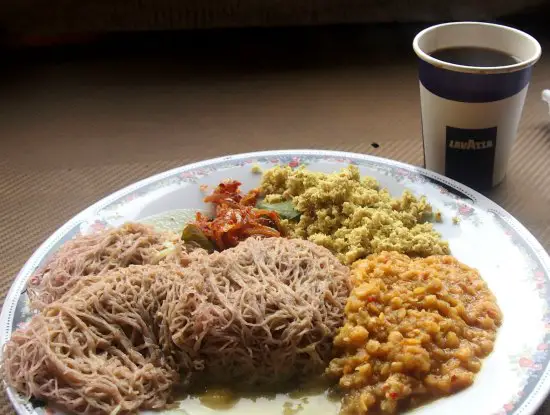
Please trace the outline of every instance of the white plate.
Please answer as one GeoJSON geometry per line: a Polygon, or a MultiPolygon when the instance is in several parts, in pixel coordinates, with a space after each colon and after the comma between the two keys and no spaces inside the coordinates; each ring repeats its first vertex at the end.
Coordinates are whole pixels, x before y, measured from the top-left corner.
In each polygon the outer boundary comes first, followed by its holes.
{"type": "MultiPolygon", "coordinates": [[[[311,171],[333,172],[351,163],[359,167],[362,174],[375,177],[397,197],[406,187],[418,195],[426,195],[434,208],[442,211],[444,222],[434,225],[449,242],[453,254],[461,261],[478,269],[496,296],[504,315],[504,322],[499,331],[494,351],[486,360],[473,386],[451,397],[439,400],[415,410],[417,414],[476,415],[533,414],[545,398],[550,388],[550,301],[549,290],[550,258],[533,236],[516,220],[501,208],[480,194],[443,176],[401,163],[359,154],[306,150],[242,154],[210,160],[178,168],[141,181],[112,194],[80,213],[60,228],[40,246],[21,270],[8,293],[0,318],[0,342],[4,344],[14,329],[28,318],[26,303],[25,284],[30,274],[63,243],[79,233],[136,220],[183,208],[204,209],[202,185],[216,186],[221,180],[229,178],[241,181],[245,190],[258,186],[261,176],[251,172],[251,166],[256,163],[265,169],[278,164],[298,165],[306,164],[311,171]],[[459,225],[453,224],[452,217],[460,218],[459,225]]],[[[242,400],[231,410],[223,413],[246,413],[281,414],[285,401],[297,406],[300,402],[279,395],[275,400],[242,400]]],[[[301,402],[303,408],[300,414],[337,413],[336,405],[327,401],[322,395],[301,402]]],[[[8,394],[18,413],[27,415],[41,411],[20,399],[14,391],[8,389],[8,394]]],[[[191,415],[215,412],[199,405],[195,399],[182,402],[182,409],[191,415]]]]}

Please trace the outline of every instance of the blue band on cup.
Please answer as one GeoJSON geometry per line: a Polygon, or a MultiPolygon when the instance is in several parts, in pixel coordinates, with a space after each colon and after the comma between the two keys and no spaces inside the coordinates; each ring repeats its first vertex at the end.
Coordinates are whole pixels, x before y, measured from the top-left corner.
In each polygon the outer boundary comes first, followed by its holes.
{"type": "Polygon", "coordinates": [[[531,76],[532,66],[513,72],[492,74],[470,73],[452,71],[434,66],[420,59],[419,72],[419,77],[420,81],[425,88],[435,95],[445,99],[461,102],[476,103],[492,102],[508,98],[518,93],[528,85],[531,76]]]}

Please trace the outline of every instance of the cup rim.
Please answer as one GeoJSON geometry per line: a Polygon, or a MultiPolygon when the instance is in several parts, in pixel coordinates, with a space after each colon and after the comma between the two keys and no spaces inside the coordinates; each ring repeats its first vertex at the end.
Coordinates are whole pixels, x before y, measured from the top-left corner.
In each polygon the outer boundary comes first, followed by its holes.
{"type": "Polygon", "coordinates": [[[516,71],[524,69],[533,65],[539,60],[542,51],[539,42],[532,36],[520,30],[507,26],[498,24],[472,21],[456,22],[444,23],[431,26],[419,32],[415,37],[413,41],[413,49],[417,56],[424,61],[436,67],[458,72],[487,74],[516,72],[516,71]],[[513,32],[534,44],[535,48],[535,53],[528,59],[512,65],[488,67],[483,67],[460,65],[447,62],[434,58],[422,50],[419,45],[420,39],[428,33],[443,27],[452,26],[461,26],[464,25],[473,25],[493,27],[513,32]]]}

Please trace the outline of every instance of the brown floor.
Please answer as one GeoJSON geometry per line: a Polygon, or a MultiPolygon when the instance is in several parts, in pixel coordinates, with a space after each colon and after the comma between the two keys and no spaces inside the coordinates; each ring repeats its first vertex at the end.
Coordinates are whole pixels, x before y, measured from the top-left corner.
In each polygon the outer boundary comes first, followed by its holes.
{"type": "MultiPolygon", "coordinates": [[[[362,152],[420,165],[422,159],[416,62],[409,45],[417,27],[380,27],[373,29],[343,28],[256,32],[186,34],[107,38],[101,44],[65,49],[9,52],[10,64],[4,68],[0,89],[0,296],[1,302],[14,276],[35,248],[52,232],[73,215],[100,198],[135,181],[161,171],[193,161],[231,153],[268,149],[317,148],[362,152]]],[[[550,58],[544,57],[535,69],[507,181],[488,195],[522,221],[548,250],[550,246],[550,177],[546,166],[550,157],[550,114],[540,99],[541,89],[550,88],[550,58]]],[[[0,413],[12,413],[9,404],[0,398],[0,413]]]]}

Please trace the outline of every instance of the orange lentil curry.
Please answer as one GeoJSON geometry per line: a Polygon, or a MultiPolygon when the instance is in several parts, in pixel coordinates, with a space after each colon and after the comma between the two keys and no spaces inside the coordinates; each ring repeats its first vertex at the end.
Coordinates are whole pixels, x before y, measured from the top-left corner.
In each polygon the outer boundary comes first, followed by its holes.
{"type": "Polygon", "coordinates": [[[327,373],[339,379],[339,387],[344,395],[341,412],[346,415],[396,413],[470,386],[481,367],[481,360],[493,350],[497,330],[503,318],[495,298],[477,271],[461,263],[451,256],[436,255],[425,258],[413,258],[394,252],[382,252],[355,263],[353,269],[353,289],[345,309],[345,323],[333,342],[338,356],[330,363],[327,373]]]}

